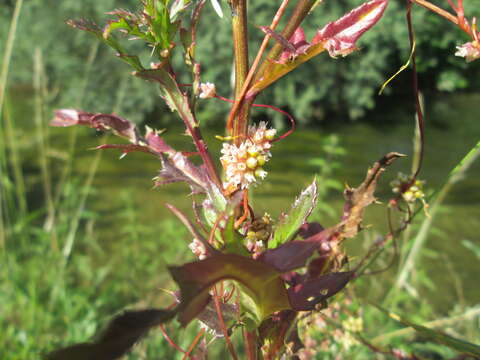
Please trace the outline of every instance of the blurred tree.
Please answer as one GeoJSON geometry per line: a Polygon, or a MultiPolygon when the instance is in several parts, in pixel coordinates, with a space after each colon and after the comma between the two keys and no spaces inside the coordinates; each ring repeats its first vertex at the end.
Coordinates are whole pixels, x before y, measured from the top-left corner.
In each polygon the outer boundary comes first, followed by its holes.
{"type": "MultiPolygon", "coordinates": [[[[31,83],[32,51],[37,46],[43,50],[50,86],[58,90],[54,103],[62,107],[80,106],[93,111],[110,111],[115,101],[115,93],[123,79],[129,75],[126,66],[107,55],[108,49],[100,45],[89,75],[85,82],[86,61],[96,49],[96,41],[83,32],[73,31],[64,23],[66,19],[84,17],[103,23],[106,19],[105,12],[115,7],[133,9],[138,7],[138,0],[82,0],[31,0],[25,3],[21,17],[14,52],[13,68],[10,77],[17,83],[31,83]],[[84,93],[81,86],[87,84],[84,93]]],[[[325,54],[306,64],[285,82],[276,85],[256,100],[289,108],[300,124],[328,121],[333,114],[351,119],[359,118],[375,105],[378,88],[408,59],[409,49],[403,1],[391,1],[385,15],[373,31],[367,33],[360,42],[362,51],[346,58],[331,59],[325,54]]],[[[415,6],[413,14],[417,36],[418,67],[423,90],[449,91],[478,86],[470,81],[464,60],[454,56],[455,46],[462,43],[464,35],[451,24],[415,6]]],[[[220,19],[208,4],[204,10],[208,15],[203,18],[199,28],[197,58],[202,64],[203,81],[215,82],[219,93],[228,97],[231,92],[229,73],[231,32],[228,4],[224,0],[224,18],[220,19]]],[[[135,121],[140,121],[155,109],[161,122],[170,120],[169,111],[159,104],[157,91],[148,83],[129,77],[126,90],[130,94],[121,105],[121,114],[135,121]]],[[[316,8],[303,26],[310,39],[316,30],[358,4],[355,0],[326,1],[316,8]]],[[[256,0],[249,3],[255,25],[269,24],[276,6],[275,2],[256,0]]],[[[199,103],[199,117],[208,121],[219,120],[227,106],[213,100],[199,103]]],[[[12,8],[4,5],[0,7],[0,48],[4,43],[12,8]]],[[[386,94],[397,95],[409,90],[401,87],[408,75],[403,74],[386,89],[386,94]]],[[[254,56],[264,33],[252,26],[250,53],[254,56]]],[[[464,5],[471,16],[480,8],[480,0],[470,0],[464,5]]],[[[177,69],[182,64],[181,49],[177,47],[177,69]]],[[[144,49],[143,63],[149,63],[149,49],[144,49]]],[[[478,71],[478,64],[471,64],[468,71],[478,71]]],[[[258,109],[254,114],[264,115],[258,109]]],[[[269,112],[268,116],[278,116],[269,112]]],[[[283,121],[280,116],[276,120],[283,121]]]]}

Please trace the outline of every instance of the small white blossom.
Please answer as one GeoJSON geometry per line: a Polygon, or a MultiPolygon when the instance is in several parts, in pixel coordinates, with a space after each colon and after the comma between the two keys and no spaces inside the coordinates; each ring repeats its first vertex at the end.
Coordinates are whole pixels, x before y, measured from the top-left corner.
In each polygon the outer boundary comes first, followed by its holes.
{"type": "Polygon", "coordinates": [[[207,83],[201,83],[200,86],[200,91],[199,98],[204,99],[211,98],[215,96],[216,94],[216,88],[214,84],[209,82],[205,82],[207,83]]]}
{"type": "Polygon", "coordinates": [[[222,155],[220,159],[225,170],[226,182],[225,180],[224,187],[228,192],[232,192],[239,188],[246,189],[252,184],[256,183],[260,179],[264,179],[268,173],[261,167],[270,159],[271,155],[270,150],[272,141],[276,133],[276,129],[267,129],[266,124],[263,120],[258,126],[250,126],[247,133],[248,139],[238,146],[230,143],[223,143],[223,147],[221,151],[222,155]]]}
{"type": "Polygon", "coordinates": [[[469,62],[476,60],[476,59],[480,58],[480,43],[477,41],[472,41],[456,47],[457,49],[455,56],[457,56],[466,58],[466,61],[469,62]]]}
{"type": "Polygon", "coordinates": [[[193,239],[193,240],[188,246],[195,255],[201,260],[205,259],[207,254],[204,244],[197,239],[193,239]]]}

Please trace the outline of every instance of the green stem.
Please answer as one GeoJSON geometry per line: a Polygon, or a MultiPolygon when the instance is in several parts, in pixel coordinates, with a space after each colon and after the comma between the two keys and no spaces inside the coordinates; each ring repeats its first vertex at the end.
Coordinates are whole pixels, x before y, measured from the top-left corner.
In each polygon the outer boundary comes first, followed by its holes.
{"type": "MultiPolygon", "coordinates": [[[[17,0],[15,6],[5,46],[0,76],[0,118],[1,118],[7,83],[10,63],[14,44],[18,21],[24,0],[17,0]]],[[[6,231],[4,222],[3,205],[3,198],[5,194],[3,188],[4,188],[3,183],[0,187],[0,249],[3,249],[5,244],[6,238],[5,233],[6,231]]],[[[0,166],[0,181],[4,181],[3,169],[0,166]]]]}
{"type": "MultiPolygon", "coordinates": [[[[247,16],[247,0],[233,0],[231,4],[233,16],[232,21],[232,25],[234,48],[235,78],[235,100],[238,100],[241,94],[243,85],[247,76],[249,68],[248,53],[248,39],[247,16]]],[[[242,104],[233,122],[233,129],[226,129],[233,135],[235,143],[238,145],[244,140],[247,133],[249,112],[250,110],[251,104],[242,104]]]]}

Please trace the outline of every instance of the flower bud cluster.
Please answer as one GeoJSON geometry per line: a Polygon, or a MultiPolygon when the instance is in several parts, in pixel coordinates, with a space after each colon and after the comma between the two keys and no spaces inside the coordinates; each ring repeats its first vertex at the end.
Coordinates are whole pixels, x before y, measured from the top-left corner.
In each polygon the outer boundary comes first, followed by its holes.
{"type": "Polygon", "coordinates": [[[399,173],[398,178],[391,182],[392,190],[395,193],[400,193],[405,201],[411,203],[415,202],[418,198],[422,200],[425,196],[423,189],[424,181],[417,180],[411,185],[409,185],[411,180],[408,176],[402,173],[399,173]]]}
{"type": "Polygon", "coordinates": [[[272,141],[276,133],[276,129],[267,129],[266,123],[262,121],[258,126],[250,126],[248,130],[248,139],[238,146],[230,143],[224,143],[221,152],[223,154],[220,158],[222,164],[225,170],[226,179],[224,183],[224,188],[230,193],[239,188],[246,189],[252,184],[266,177],[267,173],[262,166],[270,159],[271,155],[270,150],[272,141]]]}

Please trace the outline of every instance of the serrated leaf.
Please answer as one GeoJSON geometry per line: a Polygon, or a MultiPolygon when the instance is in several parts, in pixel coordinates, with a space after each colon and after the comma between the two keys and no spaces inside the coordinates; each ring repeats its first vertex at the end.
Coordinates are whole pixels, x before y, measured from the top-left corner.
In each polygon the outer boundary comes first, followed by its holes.
{"type": "Polygon", "coordinates": [[[98,25],[93,22],[83,19],[79,20],[68,20],[67,24],[75,28],[92,33],[100,40],[112,48],[117,52],[117,56],[131,66],[137,71],[143,70],[143,66],[139,60],[138,56],[132,55],[127,54],[116,38],[116,37],[111,34],[107,31],[107,35],[105,37],[103,32],[98,25]]]}
{"type": "Polygon", "coordinates": [[[268,245],[269,248],[274,248],[292,239],[299,229],[302,224],[305,223],[308,217],[315,207],[317,202],[318,192],[316,180],[309,186],[305,189],[295,201],[288,213],[280,219],[278,225],[276,226],[273,238],[268,245]]]}
{"type": "Polygon", "coordinates": [[[363,214],[366,207],[373,203],[376,199],[374,195],[377,183],[380,177],[389,165],[398,158],[406,155],[398,154],[400,153],[391,152],[378,161],[369,169],[363,182],[356,188],[347,187],[344,192],[344,196],[346,200],[344,207],[344,211],[341,222],[336,226],[342,238],[351,238],[357,235],[360,229],[363,218],[363,214]]]}

